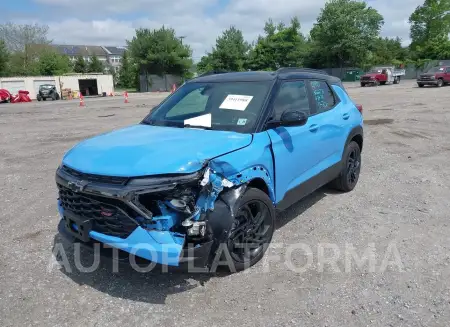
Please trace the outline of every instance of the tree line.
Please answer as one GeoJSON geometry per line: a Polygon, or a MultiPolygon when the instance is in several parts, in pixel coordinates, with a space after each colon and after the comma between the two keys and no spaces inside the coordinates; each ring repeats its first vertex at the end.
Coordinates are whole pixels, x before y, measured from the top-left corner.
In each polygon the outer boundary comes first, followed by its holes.
{"type": "Polygon", "coordinates": [[[384,24],[384,17],[376,10],[363,1],[351,0],[330,0],[324,6],[308,35],[302,35],[300,22],[297,17],[293,17],[289,25],[268,20],[265,24],[263,33],[251,44],[245,42],[242,31],[232,26],[216,39],[216,43],[210,52],[203,56],[197,66],[198,71],[223,70],[229,71],[244,70],[274,70],[280,67],[302,67],[317,68],[358,67],[364,69],[381,64],[405,65],[412,64],[420,68],[428,61],[443,59],[450,59],[450,0],[425,0],[423,4],[415,9],[409,18],[411,45],[403,47],[400,37],[390,38],[380,36],[380,31],[384,24]]]}
{"type": "MultiPolygon", "coordinates": [[[[177,36],[175,29],[163,26],[158,29],[139,28],[132,39],[127,41],[127,50],[124,55],[119,73],[111,70],[117,85],[128,88],[137,87],[140,73],[162,74],[172,74],[189,78],[196,72],[200,73],[212,70],[241,71],[248,70],[275,70],[280,67],[305,67],[314,68],[343,67],[358,67],[364,69],[380,64],[413,64],[419,68],[430,60],[450,59],[450,0],[426,0],[409,16],[411,45],[404,47],[400,38],[380,37],[380,31],[384,24],[384,18],[378,11],[359,0],[329,0],[321,10],[308,36],[301,33],[301,23],[297,17],[293,17],[288,25],[270,19],[265,23],[262,34],[252,44],[245,41],[242,31],[233,26],[225,30],[216,40],[214,47],[195,65],[192,58],[192,49],[177,36]]],[[[52,42],[48,38],[48,26],[6,23],[0,25],[0,76],[49,75],[57,75],[72,72],[98,72],[106,69],[96,56],[88,63],[80,56],[72,63],[67,56],[59,54],[49,46],[52,42]],[[43,47],[30,47],[37,44],[43,47]]]]}

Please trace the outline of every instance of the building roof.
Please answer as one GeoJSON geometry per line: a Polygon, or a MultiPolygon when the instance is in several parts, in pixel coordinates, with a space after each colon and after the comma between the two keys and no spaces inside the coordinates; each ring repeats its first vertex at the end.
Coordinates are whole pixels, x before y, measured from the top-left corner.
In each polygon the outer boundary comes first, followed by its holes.
{"type": "Polygon", "coordinates": [[[116,46],[118,47],[112,46],[104,46],[103,48],[109,53],[107,54],[114,55],[123,55],[123,54],[127,48],[126,47],[122,47],[116,46]]]}
{"type": "Polygon", "coordinates": [[[74,56],[79,56],[77,55],[86,56],[106,56],[107,54],[105,50],[100,46],[80,45],[63,45],[53,44],[52,46],[55,48],[62,54],[74,56]]]}
{"type": "Polygon", "coordinates": [[[29,47],[34,50],[38,51],[45,48],[51,48],[56,49],[59,53],[71,56],[98,56],[98,57],[102,56],[104,57],[108,55],[117,55],[122,56],[127,47],[113,46],[107,46],[79,45],[70,45],[52,44],[48,45],[44,44],[30,44],[29,47]]]}

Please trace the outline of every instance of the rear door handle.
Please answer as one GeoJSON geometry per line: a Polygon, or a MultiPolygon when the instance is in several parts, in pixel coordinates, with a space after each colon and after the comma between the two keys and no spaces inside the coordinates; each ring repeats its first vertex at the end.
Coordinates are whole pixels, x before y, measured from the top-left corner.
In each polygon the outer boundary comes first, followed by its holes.
{"type": "Polygon", "coordinates": [[[350,115],[349,113],[344,113],[342,117],[343,117],[344,121],[345,120],[349,119],[350,115]]]}
{"type": "Polygon", "coordinates": [[[319,126],[320,125],[314,124],[312,126],[311,124],[309,128],[310,132],[316,132],[318,130],[319,126]]]}

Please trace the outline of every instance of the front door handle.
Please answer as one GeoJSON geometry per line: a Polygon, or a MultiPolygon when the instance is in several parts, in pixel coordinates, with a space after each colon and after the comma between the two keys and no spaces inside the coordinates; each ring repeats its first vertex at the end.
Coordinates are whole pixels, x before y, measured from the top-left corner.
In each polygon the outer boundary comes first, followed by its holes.
{"type": "Polygon", "coordinates": [[[317,124],[313,124],[312,126],[311,124],[309,128],[310,132],[316,132],[318,130],[319,126],[317,124]]]}
{"type": "Polygon", "coordinates": [[[342,117],[343,117],[344,121],[345,120],[349,119],[350,115],[349,113],[344,113],[342,117]]]}

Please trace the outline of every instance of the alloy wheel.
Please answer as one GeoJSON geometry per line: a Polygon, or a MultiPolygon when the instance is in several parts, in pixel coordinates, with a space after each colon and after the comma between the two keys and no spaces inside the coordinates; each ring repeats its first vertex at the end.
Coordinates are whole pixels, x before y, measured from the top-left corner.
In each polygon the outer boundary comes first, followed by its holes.
{"type": "Polygon", "coordinates": [[[239,208],[235,216],[235,219],[228,242],[228,246],[230,254],[234,261],[239,262],[247,262],[252,260],[260,254],[269,244],[273,230],[272,218],[269,209],[265,203],[259,200],[250,200],[239,208]]]}
{"type": "Polygon", "coordinates": [[[347,181],[350,186],[354,186],[357,182],[359,177],[361,162],[361,158],[360,153],[357,148],[355,148],[349,153],[347,163],[347,181]]]}

